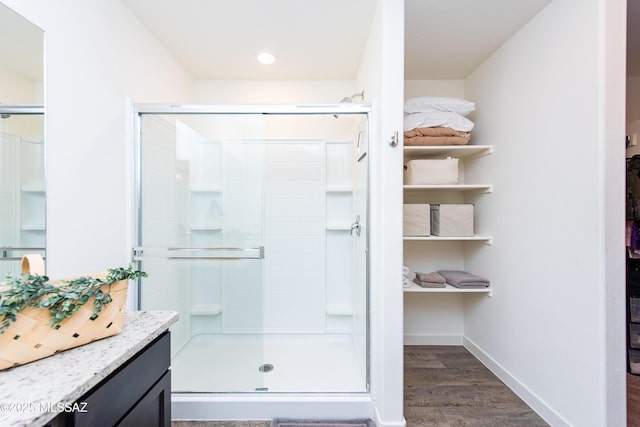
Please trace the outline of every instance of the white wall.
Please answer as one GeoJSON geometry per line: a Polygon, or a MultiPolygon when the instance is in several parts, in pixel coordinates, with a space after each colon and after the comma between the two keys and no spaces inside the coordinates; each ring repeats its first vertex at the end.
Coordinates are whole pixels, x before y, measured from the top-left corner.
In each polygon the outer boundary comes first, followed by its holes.
{"type": "Polygon", "coordinates": [[[603,426],[624,424],[624,395],[620,392],[624,382],[624,336],[620,329],[604,331],[608,322],[624,329],[624,267],[609,257],[622,257],[623,204],[621,196],[624,184],[614,166],[621,165],[622,129],[619,89],[607,99],[603,97],[605,85],[621,79],[618,55],[614,68],[605,69],[605,57],[612,52],[624,52],[623,43],[602,50],[606,29],[624,27],[619,2],[572,0],[555,0],[466,79],[465,96],[477,103],[475,143],[495,144],[495,152],[473,171],[473,180],[495,183],[494,191],[483,208],[486,224],[494,236],[493,246],[467,255],[468,267],[491,279],[495,295],[466,305],[464,324],[466,344],[553,425],[603,426]],[[616,110],[619,119],[606,121],[605,105],[616,110]]]}
{"type": "MultiPolygon", "coordinates": [[[[194,102],[209,104],[243,104],[312,103],[316,104],[329,103],[337,103],[343,98],[361,90],[357,88],[354,80],[336,80],[328,81],[306,80],[293,81],[223,80],[197,80],[194,85],[194,102]]],[[[368,98],[367,93],[365,93],[365,102],[368,98]]]]}
{"type": "Polygon", "coordinates": [[[42,86],[41,82],[36,82],[7,68],[0,67],[0,92],[1,96],[0,103],[7,104],[36,104],[42,102],[39,90],[42,86]]]}
{"type": "Polygon", "coordinates": [[[45,91],[47,162],[47,266],[50,277],[58,277],[103,270],[107,267],[126,265],[130,259],[131,230],[129,181],[131,148],[125,99],[130,98],[135,102],[189,102],[192,91],[192,79],[184,70],[147,31],[120,1],[88,0],[80,3],[68,0],[52,2],[44,0],[5,0],[5,4],[45,30],[45,91]]]}
{"type": "Polygon", "coordinates": [[[374,126],[370,146],[370,237],[371,337],[371,392],[376,404],[376,420],[379,426],[404,426],[403,409],[403,290],[401,277],[402,263],[402,151],[402,144],[392,148],[388,143],[396,130],[401,136],[402,128],[403,82],[404,10],[403,2],[392,0],[379,0],[376,12],[358,72],[358,86],[363,87],[374,108],[374,126]]]}

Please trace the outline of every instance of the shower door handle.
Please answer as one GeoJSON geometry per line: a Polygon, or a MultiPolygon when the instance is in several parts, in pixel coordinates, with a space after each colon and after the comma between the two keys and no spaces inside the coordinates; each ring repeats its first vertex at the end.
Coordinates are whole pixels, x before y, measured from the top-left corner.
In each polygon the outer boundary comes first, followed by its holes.
{"type": "Polygon", "coordinates": [[[358,215],[357,214],[355,222],[351,225],[350,230],[350,234],[353,235],[354,233],[358,236],[360,236],[361,233],[360,216],[358,215]]]}
{"type": "Polygon", "coordinates": [[[135,247],[132,251],[132,261],[142,261],[146,259],[188,260],[217,260],[224,261],[228,260],[261,259],[265,258],[265,251],[263,245],[255,248],[218,247],[204,248],[187,248],[175,247],[163,248],[135,247]]]}

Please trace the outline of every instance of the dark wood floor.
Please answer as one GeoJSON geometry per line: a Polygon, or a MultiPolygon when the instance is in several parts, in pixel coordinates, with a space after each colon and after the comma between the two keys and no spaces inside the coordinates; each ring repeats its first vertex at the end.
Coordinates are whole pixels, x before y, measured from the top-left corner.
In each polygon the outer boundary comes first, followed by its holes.
{"type": "MultiPolygon", "coordinates": [[[[535,427],[548,425],[505,385],[462,346],[405,346],[405,369],[404,414],[408,427],[428,426],[445,427],[471,426],[476,427],[535,427]]],[[[172,427],[268,427],[270,423],[266,421],[230,421],[208,422],[173,422],[172,427]]]]}
{"type": "Polygon", "coordinates": [[[627,426],[632,427],[640,427],[640,376],[629,374],[627,374],[627,426]]]}
{"type": "Polygon", "coordinates": [[[404,414],[408,427],[425,426],[443,427],[456,426],[492,426],[509,427],[521,426],[531,427],[548,425],[503,383],[462,346],[405,346],[405,393],[404,414]]]}

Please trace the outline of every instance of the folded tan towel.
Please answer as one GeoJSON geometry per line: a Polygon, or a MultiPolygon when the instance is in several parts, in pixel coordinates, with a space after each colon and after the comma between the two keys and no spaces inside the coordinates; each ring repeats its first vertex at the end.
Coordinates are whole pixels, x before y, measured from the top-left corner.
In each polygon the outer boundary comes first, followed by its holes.
{"type": "Polygon", "coordinates": [[[440,283],[444,284],[446,280],[443,276],[436,272],[427,273],[417,272],[416,273],[416,279],[419,281],[425,282],[440,283]]]}
{"type": "Polygon", "coordinates": [[[404,132],[404,146],[428,146],[451,145],[465,145],[469,143],[470,139],[470,132],[465,132],[457,131],[453,129],[442,127],[434,127],[430,128],[417,128],[404,132]]]}
{"type": "Polygon", "coordinates": [[[421,281],[417,279],[413,279],[413,282],[420,286],[424,288],[444,288],[446,287],[445,283],[441,283],[431,282],[421,281]]]}

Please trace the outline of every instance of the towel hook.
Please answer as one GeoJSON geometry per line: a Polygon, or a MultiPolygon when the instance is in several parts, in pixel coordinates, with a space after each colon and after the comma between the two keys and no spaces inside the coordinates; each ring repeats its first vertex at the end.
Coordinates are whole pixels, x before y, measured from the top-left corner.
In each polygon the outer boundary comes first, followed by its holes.
{"type": "Polygon", "coordinates": [[[396,147],[398,144],[399,140],[398,135],[398,131],[395,131],[391,138],[388,142],[391,147],[396,147]]]}

